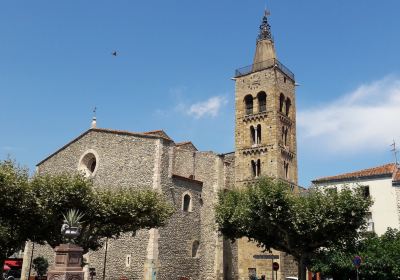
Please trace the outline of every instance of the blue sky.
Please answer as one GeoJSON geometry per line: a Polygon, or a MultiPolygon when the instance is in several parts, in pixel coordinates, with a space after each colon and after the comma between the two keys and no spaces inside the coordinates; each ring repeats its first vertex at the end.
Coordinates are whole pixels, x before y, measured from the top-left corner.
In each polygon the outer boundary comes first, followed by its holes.
{"type": "MultiPolygon", "coordinates": [[[[61,146],[89,128],[93,107],[98,106],[98,127],[141,132],[163,128],[176,142],[190,140],[201,150],[212,150],[220,153],[232,151],[234,147],[234,83],[230,80],[236,68],[251,64],[258,30],[265,5],[264,1],[238,1],[218,0],[188,1],[178,0],[160,1],[50,0],[22,1],[15,0],[0,2],[0,159],[10,155],[22,164],[34,169],[35,164],[61,146]],[[114,49],[120,54],[116,57],[110,55],[114,49]]],[[[369,167],[393,161],[389,146],[394,138],[400,143],[400,127],[397,120],[400,112],[400,16],[400,1],[342,0],[321,1],[269,0],[267,4],[271,12],[270,22],[279,59],[295,73],[297,82],[302,85],[297,88],[298,148],[299,184],[308,187],[311,179],[369,167]]]]}

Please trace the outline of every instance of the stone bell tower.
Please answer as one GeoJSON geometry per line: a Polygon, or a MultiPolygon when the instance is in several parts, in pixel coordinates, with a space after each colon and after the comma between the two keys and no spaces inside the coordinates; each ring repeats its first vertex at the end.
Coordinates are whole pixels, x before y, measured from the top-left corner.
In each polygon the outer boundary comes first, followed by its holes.
{"type": "MultiPolygon", "coordinates": [[[[297,166],[296,133],[295,79],[292,72],[277,60],[273,39],[268,21],[269,12],[265,11],[257,40],[253,64],[235,71],[235,77],[235,185],[245,187],[260,176],[268,176],[281,179],[289,183],[294,191],[297,191],[297,166]]],[[[285,279],[283,277],[296,275],[297,268],[285,253],[274,251],[275,260],[267,258],[268,253],[263,253],[253,244],[242,238],[238,243],[238,267],[239,279],[246,279],[256,271],[257,276],[264,274],[270,279],[272,262],[278,262],[281,268],[278,273],[278,279],[285,279]],[[294,266],[294,273],[290,266],[294,266]]]]}

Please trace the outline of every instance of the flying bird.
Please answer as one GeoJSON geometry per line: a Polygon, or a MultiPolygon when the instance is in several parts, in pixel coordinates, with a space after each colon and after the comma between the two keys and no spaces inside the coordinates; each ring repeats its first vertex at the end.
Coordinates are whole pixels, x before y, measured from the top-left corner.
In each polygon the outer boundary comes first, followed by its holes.
{"type": "Polygon", "coordinates": [[[113,56],[117,56],[117,51],[113,51],[112,54],[113,56]]]}

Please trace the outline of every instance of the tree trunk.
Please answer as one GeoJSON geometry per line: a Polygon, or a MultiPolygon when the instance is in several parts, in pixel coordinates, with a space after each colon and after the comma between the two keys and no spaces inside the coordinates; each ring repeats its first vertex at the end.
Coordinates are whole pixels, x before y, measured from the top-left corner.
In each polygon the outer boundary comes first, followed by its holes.
{"type": "Polygon", "coordinates": [[[298,259],[298,279],[301,280],[307,280],[306,269],[305,259],[303,256],[298,259]]]}
{"type": "Polygon", "coordinates": [[[4,278],[2,278],[4,271],[4,265],[6,258],[7,257],[1,256],[0,257],[0,274],[2,280],[4,278]]]}

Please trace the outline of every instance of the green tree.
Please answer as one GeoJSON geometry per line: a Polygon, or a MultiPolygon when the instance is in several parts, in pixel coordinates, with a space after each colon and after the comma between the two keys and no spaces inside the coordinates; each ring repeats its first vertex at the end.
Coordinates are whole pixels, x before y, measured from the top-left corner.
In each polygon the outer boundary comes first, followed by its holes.
{"type": "Polygon", "coordinates": [[[31,191],[40,210],[42,218],[37,227],[40,231],[36,238],[37,242],[47,241],[53,248],[64,241],[60,230],[64,220],[64,214],[71,209],[75,209],[84,215],[81,224],[81,232],[75,243],[81,246],[85,253],[89,250],[95,250],[102,246],[105,238],[117,238],[123,233],[135,233],[138,229],[159,227],[164,225],[173,212],[173,208],[162,195],[150,190],[144,190],[138,191],[133,188],[118,188],[113,190],[94,188],[92,181],[87,179],[80,175],[63,174],[55,176],[48,175],[36,176],[31,180],[31,191]]]}
{"type": "Polygon", "coordinates": [[[138,229],[159,227],[164,225],[173,212],[173,208],[161,194],[149,190],[137,191],[134,187],[114,190],[103,190],[94,188],[92,181],[87,179],[80,175],[74,175],[66,174],[54,176],[47,175],[30,177],[27,170],[18,166],[14,161],[0,161],[0,266],[2,270],[5,258],[23,247],[25,241],[29,240],[41,244],[47,243],[53,247],[57,246],[64,241],[61,232],[61,228],[64,219],[63,214],[74,208],[84,215],[82,223],[81,235],[75,240],[85,251],[97,249],[102,246],[105,238],[117,238],[123,233],[135,233],[138,229]]]}
{"type": "Polygon", "coordinates": [[[368,234],[361,238],[355,247],[335,247],[328,250],[321,250],[319,254],[312,260],[312,270],[321,272],[324,275],[331,276],[335,279],[347,279],[355,275],[355,268],[352,262],[355,255],[359,255],[362,259],[362,263],[359,269],[361,279],[370,280],[378,279],[383,280],[400,279],[400,231],[389,228],[386,233],[379,237],[374,234],[368,234]]]}
{"type": "Polygon", "coordinates": [[[36,273],[39,277],[39,279],[43,279],[42,278],[47,272],[49,265],[47,259],[41,256],[34,258],[33,262],[33,268],[36,272],[36,273]]]}
{"type": "Polygon", "coordinates": [[[299,279],[306,279],[306,266],[320,247],[328,248],[340,243],[344,244],[353,243],[358,238],[358,230],[365,225],[365,219],[372,200],[363,198],[359,189],[356,193],[346,189],[340,192],[328,191],[310,190],[307,195],[299,195],[292,192],[287,184],[281,181],[268,178],[264,178],[257,181],[254,185],[219,194],[219,203],[216,209],[216,219],[221,233],[232,240],[239,238],[246,237],[255,242],[265,250],[274,249],[285,252],[293,256],[298,262],[299,279]]]}
{"type": "Polygon", "coordinates": [[[26,240],[31,239],[31,233],[30,229],[34,227],[37,207],[33,199],[29,194],[29,177],[28,170],[19,166],[13,160],[6,160],[4,161],[0,161],[0,270],[2,276],[4,260],[12,254],[22,248],[26,240]]]}

